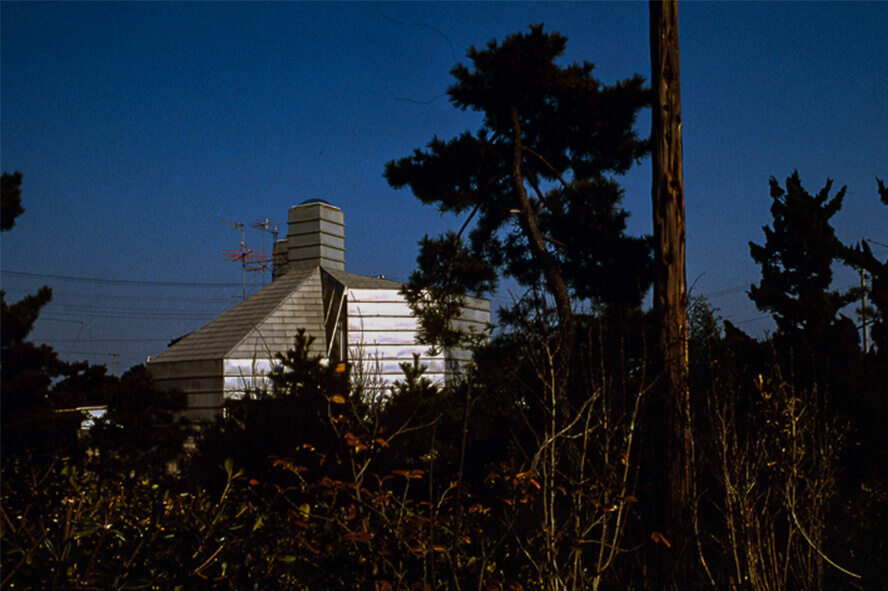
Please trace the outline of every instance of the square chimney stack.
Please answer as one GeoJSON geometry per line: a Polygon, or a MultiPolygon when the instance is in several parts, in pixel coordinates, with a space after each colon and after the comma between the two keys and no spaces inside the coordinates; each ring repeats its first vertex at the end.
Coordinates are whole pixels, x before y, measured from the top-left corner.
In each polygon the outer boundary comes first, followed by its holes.
{"type": "Polygon", "coordinates": [[[286,238],[277,242],[274,247],[275,262],[273,277],[278,277],[289,269],[322,267],[334,270],[345,270],[345,235],[344,214],[340,209],[320,199],[312,199],[290,208],[288,216],[288,232],[286,238]]]}

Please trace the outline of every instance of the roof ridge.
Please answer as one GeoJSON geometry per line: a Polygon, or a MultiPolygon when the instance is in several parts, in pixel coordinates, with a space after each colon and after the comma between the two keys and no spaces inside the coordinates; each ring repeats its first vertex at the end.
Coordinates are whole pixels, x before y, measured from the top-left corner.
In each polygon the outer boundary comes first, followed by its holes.
{"type": "Polygon", "coordinates": [[[323,271],[327,273],[342,284],[347,288],[354,288],[349,284],[359,283],[372,284],[378,288],[399,288],[406,285],[402,282],[382,276],[371,276],[352,273],[344,270],[332,269],[322,267],[323,271]]]}

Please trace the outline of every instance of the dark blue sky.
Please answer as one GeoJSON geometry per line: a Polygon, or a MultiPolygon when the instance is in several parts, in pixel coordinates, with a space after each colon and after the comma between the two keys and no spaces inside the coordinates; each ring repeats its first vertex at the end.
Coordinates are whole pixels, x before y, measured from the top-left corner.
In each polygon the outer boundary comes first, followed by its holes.
{"type": "MultiPolygon", "coordinates": [[[[596,64],[596,77],[609,84],[637,73],[650,78],[647,3],[634,2],[584,3],[159,3],[1,3],[0,100],[2,171],[22,171],[24,216],[2,238],[2,287],[13,301],[47,283],[56,293],[32,336],[55,346],[68,359],[85,359],[124,369],[162,351],[169,340],[199,327],[241,299],[241,268],[221,254],[240,245],[240,233],[219,221],[285,220],[289,206],[320,197],[345,210],[348,271],[405,279],[414,266],[418,238],[460,224],[422,206],[409,193],[390,190],[381,175],[384,163],[424,145],[435,134],[445,139],[477,126],[477,117],[453,109],[443,95],[451,81],[449,70],[469,48],[540,23],[570,39],[564,63],[587,60],[596,64]]],[[[770,328],[743,293],[759,277],[746,243],[762,241],[761,227],[770,223],[768,181],[772,174],[782,182],[796,168],[810,193],[819,190],[829,176],[849,190],[836,222],[840,237],[851,242],[865,237],[888,244],[888,211],[878,203],[875,176],[888,180],[888,3],[693,3],[680,5],[685,188],[688,220],[688,280],[730,319],[755,336],[770,328]]],[[[650,160],[624,178],[632,233],[650,233],[650,160]]],[[[247,246],[261,249],[263,234],[248,228],[247,246]]],[[[847,272],[836,280],[840,287],[856,281],[847,272]]],[[[257,274],[249,274],[250,289],[262,283],[257,274]]],[[[648,113],[638,127],[649,133],[648,113]]]]}

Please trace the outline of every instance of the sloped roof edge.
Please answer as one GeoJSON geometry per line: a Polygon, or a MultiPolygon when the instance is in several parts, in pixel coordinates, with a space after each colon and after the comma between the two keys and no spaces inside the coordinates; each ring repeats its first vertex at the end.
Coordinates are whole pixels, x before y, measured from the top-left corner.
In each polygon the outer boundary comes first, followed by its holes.
{"type": "Polygon", "coordinates": [[[166,350],[152,359],[151,363],[221,359],[243,342],[257,326],[282,305],[293,292],[297,289],[314,273],[318,273],[318,267],[307,269],[292,269],[269,285],[220,315],[198,330],[184,337],[166,350]]]}
{"type": "Polygon", "coordinates": [[[323,271],[348,288],[357,289],[400,289],[404,284],[400,282],[380,277],[373,277],[361,275],[339,270],[323,268],[323,271]]]}
{"type": "MultiPolygon", "coordinates": [[[[326,347],[326,336],[324,327],[323,291],[320,267],[315,267],[306,274],[299,283],[294,285],[286,296],[280,299],[276,307],[268,312],[262,319],[254,323],[252,330],[245,332],[243,337],[229,352],[230,358],[251,359],[263,358],[267,355],[288,350],[292,345],[292,339],[295,329],[302,328],[317,341],[316,345],[322,352],[326,347]],[[309,293],[303,293],[316,278],[316,299],[309,293]]],[[[286,273],[279,281],[288,275],[286,273]]]]}

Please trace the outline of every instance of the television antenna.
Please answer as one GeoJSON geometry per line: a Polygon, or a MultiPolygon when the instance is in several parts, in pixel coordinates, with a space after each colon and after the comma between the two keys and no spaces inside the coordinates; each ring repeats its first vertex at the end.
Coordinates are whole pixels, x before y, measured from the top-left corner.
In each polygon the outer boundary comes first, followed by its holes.
{"type": "Polygon", "coordinates": [[[241,259],[242,265],[242,294],[244,301],[246,298],[246,259],[250,251],[246,250],[245,235],[245,226],[243,222],[237,222],[219,221],[220,224],[234,227],[241,231],[240,251],[228,250],[223,250],[223,255],[228,260],[236,261],[241,259]]]}
{"type": "Polygon", "coordinates": [[[265,272],[269,267],[268,263],[273,262],[274,258],[273,248],[278,238],[279,228],[282,224],[272,221],[268,217],[252,222],[251,227],[262,231],[261,256],[255,263],[256,268],[250,270],[262,272],[262,282],[263,288],[266,284],[266,277],[265,272]],[[270,252],[265,250],[265,233],[272,233],[272,251],[270,252]]]}

